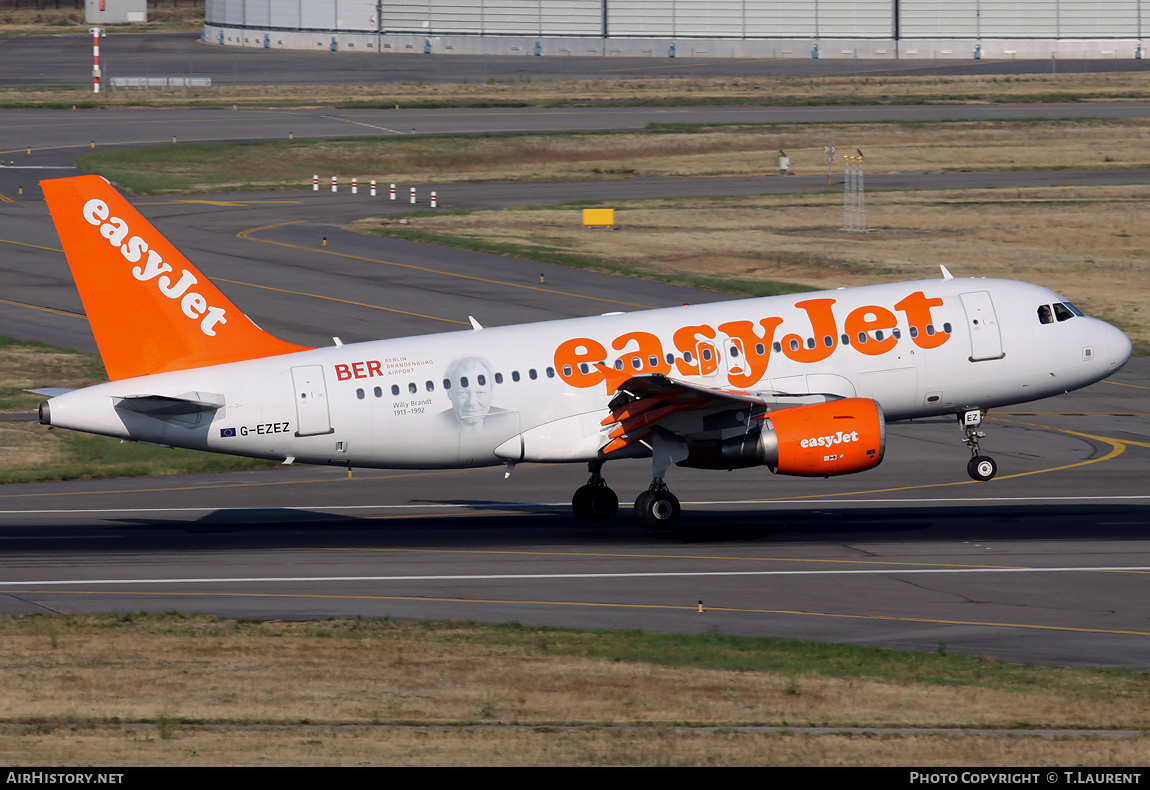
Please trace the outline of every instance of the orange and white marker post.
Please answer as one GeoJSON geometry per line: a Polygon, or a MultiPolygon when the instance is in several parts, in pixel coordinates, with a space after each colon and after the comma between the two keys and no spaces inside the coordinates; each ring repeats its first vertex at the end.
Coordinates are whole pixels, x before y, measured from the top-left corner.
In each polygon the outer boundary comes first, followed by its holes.
{"type": "Polygon", "coordinates": [[[390,185],[390,199],[395,201],[396,197],[396,186],[394,183],[390,185]]]}
{"type": "Polygon", "coordinates": [[[99,47],[99,41],[100,37],[103,33],[103,29],[98,27],[91,27],[90,32],[93,36],[93,81],[94,93],[100,93],[101,73],[99,47]]]}
{"type": "Polygon", "coordinates": [[[376,180],[372,179],[370,182],[370,196],[374,197],[377,195],[377,191],[376,180]]]}
{"type": "Polygon", "coordinates": [[[352,181],[351,191],[353,195],[358,194],[358,177],[353,176],[352,181]]]}
{"type": "Polygon", "coordinates": [[[334,194],[338,191],[337,180],[337,176],[332,175],[331,184],[331,190],[334,194]]]}
{"type": "Polygon", "coordinates": [[[411,186],[410,193],[410,203],[415,205],[416,201],[416,188],[411,186]]]}
{"type": "Polygon", "coordinates": [[[319,191],[318,180],[318,173],[313,176],[313,191],[319,191]]]}
{"type": "Polygon", "coordinates": [[[437,208],[437,193],[434,191],[432,191],[430,197],[430,208],[437,208]]]}

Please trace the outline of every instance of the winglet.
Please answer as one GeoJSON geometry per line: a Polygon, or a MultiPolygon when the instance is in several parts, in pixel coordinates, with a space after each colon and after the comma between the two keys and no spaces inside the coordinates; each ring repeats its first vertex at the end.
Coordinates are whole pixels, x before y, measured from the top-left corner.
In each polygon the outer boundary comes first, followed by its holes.
{"type": "Polygon", "coordinates": [[[946,280],[953,279],[953,276],[945,266],[940,264],[940,268],[942,273],[943,279],[946,280]]]}
{"type": "Polygon", "coordinates": [[[230,301],[102,177],[90,175],[40,182],[109,377],[114,380],[310,350],[281,340],[263,331],[230,301]]]}

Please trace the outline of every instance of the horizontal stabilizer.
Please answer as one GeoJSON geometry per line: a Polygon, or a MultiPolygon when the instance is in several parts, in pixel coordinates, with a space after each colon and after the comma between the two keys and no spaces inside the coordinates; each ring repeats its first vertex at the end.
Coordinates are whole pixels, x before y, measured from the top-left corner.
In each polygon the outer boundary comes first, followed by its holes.
{"type": "Polygon", "coordinates": [[[34,394],[46,397],[51,398],[66,394],[73,391],[72,389],[64,388],[57,388],[47,387],[43,388],[29,389],[24,391],[34,394]]]}
{"type": "Polygon", "coordinates": [[[187,415],[215,411],[225,406],[225,399],[223,395],[212,393],[191,392],[176,396],[150,395],[144,394],[116,397],[116,408],[159,417],[166,416],[187,415]]]}

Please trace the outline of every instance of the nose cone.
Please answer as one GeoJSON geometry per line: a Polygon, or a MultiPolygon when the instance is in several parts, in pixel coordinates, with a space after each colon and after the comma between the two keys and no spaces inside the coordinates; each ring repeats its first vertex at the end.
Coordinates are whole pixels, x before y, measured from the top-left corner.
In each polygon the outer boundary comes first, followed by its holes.
{"type": "Polygon", "coordinates": [[[1132,354],[1132,342],[1124,332],[1110,325],[1106,325],[1108,354],[1107,361],[1111,373],[1115,372],[1123,366],[1130,358],[1132,354]]]}

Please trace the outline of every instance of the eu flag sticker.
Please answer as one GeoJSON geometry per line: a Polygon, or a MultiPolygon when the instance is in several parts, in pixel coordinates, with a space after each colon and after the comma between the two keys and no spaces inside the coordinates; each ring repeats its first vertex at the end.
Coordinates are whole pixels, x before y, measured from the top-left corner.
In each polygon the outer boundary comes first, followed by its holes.
{"type": "Polygon", "coordinates": [[[236,428],[220,428],[220,437],[236,437],[236,428]]]}

